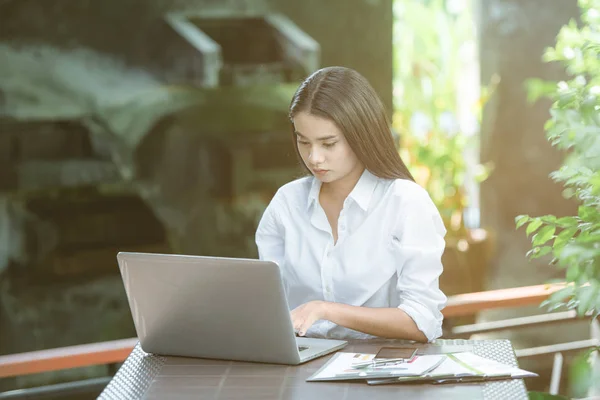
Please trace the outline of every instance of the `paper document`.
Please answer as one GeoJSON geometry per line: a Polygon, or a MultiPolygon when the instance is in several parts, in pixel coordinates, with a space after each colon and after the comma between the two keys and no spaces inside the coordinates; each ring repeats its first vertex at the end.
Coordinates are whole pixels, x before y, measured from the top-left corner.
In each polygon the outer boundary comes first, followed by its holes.
{"type": "Polygon", "coordinates": [[[427,373],[420,376],[406,377],[398,377],[383,379],[378,379],[368,378],[367,383],[371,385],[420,381],[429,381],[435,383],[487,381],[498,379],[512,379],[538,376],[537,374],[491,360],[478,356],[471,352],[464,352],[460,353],[447,354],[446,358],[439,366],[427,373]]]}
{"type": "Polygon", "coordinates": [[[469,367],[482,373],[486,376],[492,377],[493,376],[504,376],[508,375],[512,378],[521,378],[538,376],[537,374],[515,367],[494,361],[477,355],[471,352],[465,352],[463,353],[457,353],[453,355],[458,361],[469,367]]]}
{"type": "Polygon", "coordinates": [[[307,381],[318,381],[341,380],[383,378],[415,376],[421,376],[439,366],[446,357],[445,355],[430,355],[416,356],[409,362],[403,362],[390,365],[358,368],[353,368],[353,364],[371,360],[376,356],[374,354],[338,352],[320,369],[307,379],[307,381]]]}

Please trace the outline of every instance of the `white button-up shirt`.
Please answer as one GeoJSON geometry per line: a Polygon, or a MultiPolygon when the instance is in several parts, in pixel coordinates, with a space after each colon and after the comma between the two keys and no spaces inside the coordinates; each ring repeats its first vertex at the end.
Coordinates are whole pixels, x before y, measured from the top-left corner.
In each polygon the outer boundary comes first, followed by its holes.
{"type": "MultiPolygon", "coordinates": [[[[260,259],[276,262],[280,266],[290,310],[310,301],[321,300],[365,307],[398,307],[406,312],[430,341],[441,336],[442,315],[440,310],[445,306],[446,297],[439,288],[439,277],[443,270],[441,259],[445,246],[444,238],[446,231],[438,211],[426,191],[414,182],[401,179],[391,180],[378,178],[366,170],[344,202],[338,221],[338,241],[334,244],[331,227],[319,202],[321,182],[312,176],[293,181],[280,188],[263,214],[256,233],[256,240],[260,259]]],[[[333,338],[372,338],[372,336],[339,326],[329,321],[318,321],[307,331],[306,336],[333,338]]]]}

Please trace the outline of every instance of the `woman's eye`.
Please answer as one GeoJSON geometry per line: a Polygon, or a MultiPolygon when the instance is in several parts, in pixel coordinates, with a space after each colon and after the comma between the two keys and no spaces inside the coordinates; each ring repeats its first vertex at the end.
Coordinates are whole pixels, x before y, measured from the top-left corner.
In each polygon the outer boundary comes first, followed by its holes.
{"type": "Polygon", "coordinates": [[[305,146],[309,144],[309,142],[303,141],[298,141],[298,143],[305,146]]]}
{"type": "Polygon", "coordinates": [[[330,148],[334,146],[337,142],[332,142],[334,143],[324,143],[323,146],[327,148],[330,148]]]}

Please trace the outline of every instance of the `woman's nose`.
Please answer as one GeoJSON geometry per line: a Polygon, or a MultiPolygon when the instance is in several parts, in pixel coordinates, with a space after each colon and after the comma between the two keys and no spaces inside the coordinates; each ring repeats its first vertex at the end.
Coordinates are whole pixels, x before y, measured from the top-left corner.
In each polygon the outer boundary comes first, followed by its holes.
{"type": "Polygon", "coordinates": [[[321,152],[317,149],[316,148],[312,148],[309,154],[309,160],[314,164],[318,165],[319,163],[323,161],[323,156],[321,152]]]}

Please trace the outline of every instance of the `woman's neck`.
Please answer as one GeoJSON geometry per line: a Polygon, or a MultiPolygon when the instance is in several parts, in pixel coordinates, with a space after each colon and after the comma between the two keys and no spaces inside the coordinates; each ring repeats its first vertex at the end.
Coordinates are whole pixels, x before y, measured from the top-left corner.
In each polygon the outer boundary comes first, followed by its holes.
{"type": "Polygon", "coordinates": [[[333,182],[327,183],[323,183],[321,187],[321,195],[324,195],[333,201],[343,203],[343,202],[353,190],[363,173],[365,168],[361,166],[350,172],[349,174],[342,178],[333,182]]]}

